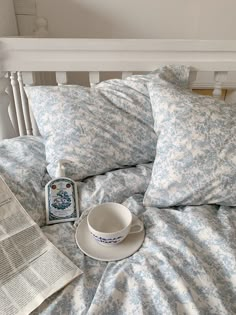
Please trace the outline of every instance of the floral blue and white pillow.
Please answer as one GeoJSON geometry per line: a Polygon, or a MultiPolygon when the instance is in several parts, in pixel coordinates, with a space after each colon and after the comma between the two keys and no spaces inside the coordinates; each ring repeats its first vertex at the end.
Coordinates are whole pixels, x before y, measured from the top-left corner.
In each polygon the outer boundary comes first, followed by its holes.
{"type": "Polygon", "coordinates": [[[189,68],[178,66],[167,66],[147,75],[136,75],[123,80],[116,79],[102,82],[92,88],[77,86],[37,86],[25,88],[41,134],[45,138],[46,158],[49,163],[48,168],[49,174],[54,177],[58,159],[65,159],[71,161],[66,164],[66,175],[77,179],[81,179],[111,170],[153,161],[155,157],[156,144],[157,138],[153,128],[153,118],[147,84],[150,80],[159,77],[183,85],[187,85],[189,68]]]}
{"type": "Polygon", "coordinates": [[[157,150],[150,183],[145,195],[144,202],[146,206],[166,207],[176,205],[187,205],[216,204],[232,206],[236,206],[236,119],[236,106],[227,104],[214,98],[198,95],[188,90],[162,80],[155,80],[148,85],[150,94],[155,125],[155,130],[158,135],[157,150]]]}

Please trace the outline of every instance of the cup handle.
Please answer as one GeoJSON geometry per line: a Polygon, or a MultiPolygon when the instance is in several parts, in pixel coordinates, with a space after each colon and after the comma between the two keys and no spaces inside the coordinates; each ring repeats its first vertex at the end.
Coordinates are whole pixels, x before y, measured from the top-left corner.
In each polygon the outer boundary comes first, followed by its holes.
{"type": "Polygon", "coordinates": [[[143,222],[139,220],[135,222],[131,225],[131,228],[129,234],[132,234],[141,232],[143,229],[144,228],[143,223],[143,222]]]}

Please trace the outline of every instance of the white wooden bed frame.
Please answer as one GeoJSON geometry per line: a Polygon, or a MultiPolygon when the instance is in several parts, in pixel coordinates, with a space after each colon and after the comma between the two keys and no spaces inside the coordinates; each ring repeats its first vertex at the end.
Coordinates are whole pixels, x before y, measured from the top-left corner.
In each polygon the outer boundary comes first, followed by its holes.
{"type": "Polygon", "coordinates": [[[30,110],[24,90],[24,85],[31,85],[38,84],[37,77],[42,80],[43,76],[35,72],[56,72],[56,80],[58,85],[67,84],[67,73],[71,71],[84,71],[89,72],[89,78],[91,86],[99,82],[99,74],[102,70],[106,72],[115,71],[122,72],[122,79],[136,71],[151,71],[164,64],[183,64],[192,66],[191,78],[189,83],[191,88],[195,86],[194,82],[198,71],[212,71],[214,80],[210,83],[204,84],[198,83],[197,88],[213,88],[213,96],[218,98],[221,94],[221,88],[236,88],[236,82],[227,80],[227,73],[236,71],[236,40],[165,40],[143,39],[98,39],[26,38],[17,37],[13,38],[0,38],[0,139],[9,138],[21,135],[39,135],[36,123],[30,110]]]}

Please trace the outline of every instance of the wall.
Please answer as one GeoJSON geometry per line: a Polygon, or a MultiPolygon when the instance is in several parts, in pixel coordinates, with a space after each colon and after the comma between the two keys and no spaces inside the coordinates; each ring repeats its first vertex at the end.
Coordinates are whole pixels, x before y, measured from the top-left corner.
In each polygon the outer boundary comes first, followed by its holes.
{"type": "MultiPolygon", "coordinates": [[[[210,39],[236,39],[235,25],[236,25],[236,0],[130,0],[24,0],[14,0],[24,2],[36,2],[37,15],[47,17],[49,24],[49,30],[52,37],[90,37],[113,38],[187,38],[210,39]]],[[[25,32],[28,28],[24,28],[25,32]]]]}
{"type": "Polygon", "coordinates": [[[0,36],[13,36],[18,35],[18,33],[15,15],[14,9],[13,2],[12,0],[0,0],[0,36]]]}

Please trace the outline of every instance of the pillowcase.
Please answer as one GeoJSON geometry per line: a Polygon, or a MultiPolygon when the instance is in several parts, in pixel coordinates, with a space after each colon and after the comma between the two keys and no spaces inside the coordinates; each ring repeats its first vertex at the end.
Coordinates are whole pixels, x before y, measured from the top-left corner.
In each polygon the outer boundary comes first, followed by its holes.
{"type": "Polygon", "coordinates": [[[25,88],[31,106],[41,134],[45,138],[46,156],[48,163],[48,173],[54,178],[58,159],[70,160],[65,166],[67,176],[80,180],[89,176],[103,173],[110,170],[154,161],[157,138],[153,128],[153,120],[147,84],[151,80],[160,76],[164,79],[172,80],[182,85],[186,84],[188,76],[188,68],[179,66],[168,66],[147,75],[136,75],[123,80],[115,79],[102,82],[92,88],[77,86],[37,86],[25,88]]]}
{"type": "Polygon", "coordinates": [[[144,204],[147,206],[166,207],[177,205],[187,205],[216,204],[232,206],[236,206],[236,119],[236,106],[227,104],[213,98],[195,94],[188,90],[161,80],[152,82],[148,85],[155,124],[155,130],[158,135],[157,149],[150,183],[144,197],[144,204]]]}

